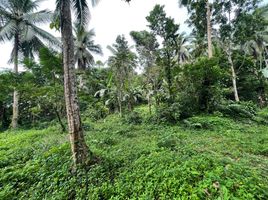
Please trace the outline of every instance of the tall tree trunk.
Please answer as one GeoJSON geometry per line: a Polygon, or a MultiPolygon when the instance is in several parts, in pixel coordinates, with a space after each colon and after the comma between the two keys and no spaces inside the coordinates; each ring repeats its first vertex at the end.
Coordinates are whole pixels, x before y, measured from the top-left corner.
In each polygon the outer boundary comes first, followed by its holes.
{"type": "Polygon", "coordinates": [[[120,89],[118,99],[119,112],[119,116],[122,117],[122,92],[120,89]]]}
{"type": "Polygon", "coordinates": [[[266,55],[268,55],[268,53],[266,47],[264,47],[264,58],[266,69],[268,66],[268,59],[266,59],[266,55]]]}
{"type": "Polygon", "coordinates": [[[151,97],[149,93],[148,98],[148,102],[149,114],[151,115],[152,114],[151,101],[151,97]]]}
{"type": "Polygon", "coordinates": [[[207,0],[206,5],[207,11],[206,16],[207,14],[207,34],[208,50],[208,57],[211,58],[212,58],[213,55],[212,50],[212,35],[211,30],[212,32],[211,21],[211,12],[210,7],[209,0],[207,0]]]}
{"type": "MultiPolygon", "coordinates": [[[[228,49],[225,50],[228,57],[228,61],[230,65],[232,77],[233,90],[236,103],[237,102],[239,102],[239,97],[237,88],[236,75],[232,58],[232,51],[231,44],[232,38],[230,34],[228,44],[228,49]]],[[[228,15],[229,26],[231,27],[231,10],[229,10],[228,15]]]]}
{"type": "MultiPolygon", "coordinates": [[[[237,88],[236,75],[234,67],[232,57],[231,58],[231,53],[232,52],[227,52],[228,56],[228,60],[230,65],[232,75],[232,79],[233,89],[235,100],[237,102],[239,102],[239,97],[237,88]]],[[[230,51],[230,49],[228,50],[230,51]]]]}
{"type": "Polygon", "coordinates": [[[74,164],[76,167],[78,163],[79,164],[86,164],[88,157],[89,150],[86,144],[84,137],[80,115],[80,111],[75,83],[75,74],[74,69],[75,71],[74,50],[74,42],[72,32],[72,23],[70,6],[70,0],[64,0],[61,4],[61,30],[63,49],[63,54],[64,76],[64,81],[65,97],[67,116],[70,139],[71,146],[74,164]]]}
{"type": "MultiPolygon", "coordinates": [[[[19,107],[19,92],[14,87],[13,100],[13,110],[11,126],[14,130],[15,129],[18,127],[19,107]]],[[[14,72],[17,76],[18,72],[18,62],[19,40],[19,34],[17,33],[15,34],[14,49],[14,72]]]]}
{"type": "Polygon", "coordinates": [[[172,71],[171,58],[168,52],[167,51],[167,55],[168,63],[167,63],[165,68],[166,72],[166,76],[168,87],[168,91],[169,95],[168,104],[171,105],[169,104],[173,103],[174,97],[174,95],[172,91],[172,71]]]}

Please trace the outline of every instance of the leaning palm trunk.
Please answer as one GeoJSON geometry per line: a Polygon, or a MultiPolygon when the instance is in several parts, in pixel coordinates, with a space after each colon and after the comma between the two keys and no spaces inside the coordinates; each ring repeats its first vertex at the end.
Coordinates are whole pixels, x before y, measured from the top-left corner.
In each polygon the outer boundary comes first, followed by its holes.
{"type": "Polygon", "coordinates": [[[80,111],[78,101],[77,93],[75,85],[75,76],[74,69],[75,71],[74,49],[74,45],[72,31],[72,24],[70,6],[70,0],[64,0],[61,4],[61,29],[63,49],[63,54],[64,76],[64,80],[65,96],[68,125],[70,136],[70,140],[73,158],[74,163],[75,167],[78,164],[85,164],[88,158],[88,148],[85,141],[82,126],[80,115],[80,111]]]}
{"type": "MultiPolygon", "coordinates": [[[[19,107],[19,93],[14,87],[13,100],[13,110],[11,126],[14,130],[15,129],[18,127],[19,107]]],[[[15,53],[14,60],[14,72],[17,76],[18,72],[18,56],[19,38],[19,34],[17,33],[15,34],[14,49],[14,55],[15,53]]]]}
{"type": "Polygon", "coordinates": [[[208,57],[211,58],[212,58],[213,55],[212,50],[212,40],[211,25],[211,12],[210,7],[209,0],[207,0],[206,4],[207,10],[207,14],[206,12],[207,18],[207,33],[208,49],[208,57]]]}

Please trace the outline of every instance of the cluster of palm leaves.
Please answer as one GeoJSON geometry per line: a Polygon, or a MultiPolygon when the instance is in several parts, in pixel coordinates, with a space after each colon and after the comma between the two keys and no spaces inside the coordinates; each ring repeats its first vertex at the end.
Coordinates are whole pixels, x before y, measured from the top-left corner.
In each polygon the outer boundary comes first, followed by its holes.
{"type": "Polygon", "coordinates": [[[47,44],[55,45],[59,45],[58,40],[52,35],[38,27],[37,25],[44,24],[50,22],[52,18],[52,13],[47,10],[43,10],[35,12],[39,5],[40,1],[38,0],[33,1],[29,0],[20,0],[22,1],[14,0],[0,0],[0,12],[1,22],[0,37],[0,41],[13,41],[14,45],[11,55],[11,62],[19,62],[14,60],[19,56],[15,54],[20,54],[27,57],[33,57],[33,54],[38,52],[40,48],[44,47],[47,44]]]}
{"type": "MultiPolygon", "coordinates": [[[[52,12],[48,10],[43,10],[35,12],[38,8],[41,1],[39,0],[31,1],[33,0],[0,0],[0,42],[12,41],[14,43],[10,58],[10,62],[15,62],[14,58],[33,58],[35,53],[38,53],[41,48],[48,45],[52,48],[60,49],[60,41],[51,34],[39,27],[39,25],[50,23],[54,17],[52,12]]],[[[100,45],[96,45],[93,39],[95,35],[94,30],[87,31],[87,27],[88,19],[83,19],[84,23],[84,26],[74,25],[76,56],[76,61],[81,70],[93,65],[94,61],[92,53],[103,54],[100,45]]],[[[78,17],[87,18],[89,15],[88,9],[84,9],[84,11],[77,11],[78,17]]],[[[97,1],[93,1],[93,5],[97,3],[97,1]]],[[[77,6],[78,10],[82,9],[77,6]]],[[[76,1],[76,5],[80,2],[76,1]]],[[[83,7],[87,5],[82,5],[83,7]]]]}
{"type": "Polygon", "coordinates": [[[95,35],[94,29],[92,29],[89,31],[85,30],[85,28],[78,25],[76,25],[75,28],[74,33],[75,31],[75,60],[78,65],[78,69],[82,70],[86,70],[84,69],[89,68],[95,64],[94,57],[92,54],[93,51],[93,53],[102,55],[102,49],[100,45],[96,45],[93,39],[92,39],[95,35]]]}
{"type": "MultiPolygon", "coordinates": [[[[23,60],[25,58],[29,58],[33,59],[35,54],[39,53],[40,49],[48,46],[59,51],[61,47],[60,41],[50,33],[38,27],[43,24],[50,23],[60,11],[60,5],[62,1],[57,1],[57,8],[54,14],[48,10],[43,10],[37,11],[42,1],[40,0],[0,0],[0,42],[13,41],[13,47],[10,58],[10,63],[14,63],[14,72],[18,74],[19,68],[19,60],[23,60]]],[[[93,38],[95,34],[93,30],[87,31],[87,25],[89,21],[89,9],[86,1],[78,0],[72,1],[75,12],[77,16],[77,25],[74,26],[75,40],[75,59],[79,69],[84,69],[94,65],[94,58],[92,53],[103,54],[100,46],[95,44],[93,38]]],[[[98,1],[92,1],[94,6],[98,1]]],[[[19,105],[12,105],[17,107],[19,105]]],[[[14,126],[16,126],[16,122],[14,126]]]]}
{"type": "MultiPolygon", "coordinates": [[[[256,34],[254,35],[252,35],[252,39],[246,42],[243,47],[245,53],[252,56],[256,62],[255,63],[256,66],[260,66],[259,67],[265,77],[268,78],[268,28],[265,28],[267,29],[260,32],[256,32],[256,34]],[[265,66],[263,66],[263,63],[265,63],[265,66]]],[[[268,23],[268,5],[266,5],[256,10],[255,12],[259,12],[261,16],[263,16],[265,18],[267,25],[268,23]]]]}

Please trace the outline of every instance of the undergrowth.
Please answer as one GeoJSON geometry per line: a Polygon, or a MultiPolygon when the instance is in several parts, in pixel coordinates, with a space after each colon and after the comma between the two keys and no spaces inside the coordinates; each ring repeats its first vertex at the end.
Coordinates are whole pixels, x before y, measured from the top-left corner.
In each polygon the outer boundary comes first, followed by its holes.
{"type": "MultiPolygon", "coordinates": [[[[99,159],[99,162],[92,166],[88,172],[81,170],[76,176],[71,173],[72,162],[68,136],[60,133],[57,129],[53,127],[43,130],[8,131],[0,134],[0,199],[6,200],[15,199],[82,199],[145,199],[246,199],[268,199],[268,145],[268,131],[266,126],[253,121],[248,124],[218,115],[200,116],[189,118],[176,125],[155,124],[146,122],[140,123],[130,123],[132,119],[126,123],[125,119],[121,120],[118,116],[112,115],[97,122],[86,121],[84,125],[90,125],[90,129],[86,133],[86,139],[89,147],[99,159]]],[[[267,116],[264,110],[260,115],[267,116]]]]}

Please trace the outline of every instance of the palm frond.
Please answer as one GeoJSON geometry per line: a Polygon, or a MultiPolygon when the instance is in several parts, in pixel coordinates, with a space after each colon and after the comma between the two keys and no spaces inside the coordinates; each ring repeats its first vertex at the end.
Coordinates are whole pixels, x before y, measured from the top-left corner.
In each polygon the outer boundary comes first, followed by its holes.
{"type": "Polygon", "coordinates": [[[111,53],[115,55],[116,54],[117,54],[116,48],[115,50],[112,46],[108,45],[107,48],[110,52],[111,50],[111,53]]]}
{"type": "Polygon", "coordinates": [[[102,49],[100,45],[95,45],[91,43],[87,45],[87,49],[92,52],[96,54],[103,55],[103,53],[102,49]]]}
{"type": "Polygon", "coordinates": [[[73,9],[75,13],[78,25],[81,26],[86,26],[88,24],[90,17],[89,6],[88,8],[87,0],[71,0],[73,9]]]}
{"type": "Polygon", "coordinates": [[[6,0],[0,0],[0,9],[2,9],[8,12],[11,12],[13,9],[11,3],[10,5],[10,1],[6,0]]]}
{"type": "Polygon", "coordinates": [[[23,56],[29,58],[33,58],[35,53],[36,54],[39,53],[40,49],[45,47],[45,45],[38,37],[34,37],[30,40],[26,41],[21,44],[21,49],[23,56]]]}
{"type": "Polygon", "coordinates": [[[1,4],[0,7],[0,15],[2,18],[3,19],[9,19],[9,20],[14,18],[14,16],[9,12],[8,11],[4,6],[3,8],[1,4]]]}
{"type": "Polygon", "coordinates": [[[0,41],[10,40],[15,33],[17,29],[17,26],[15,21],[11,20],[5,24],[0,30],[0,41]]]}
{"type": "Polygon", "coordinates": [[[101,0],[91,0],[91,2],[92,6],[96,6],[100,1],[101,0]]]}
{"type": "Polygon", "coordinates": [[[47,42],[52,45],[56,45],[54,46],[61,48],[61,44],[59,40],[51,34],[34,25],[29,23],[28,25],[30,25],[32,29],[36,34],[38,36],[47,42]]]}
{"type": "Polygon", "coordinates": [[[30,23],[34,24],[43,23],[47,23],[51,21],[53,15],[52,12],[51,12],[47,10],[43,10],[38,12],[32,13],[27,13],[23,16],[24,20],[28,21],[30,23]]]}
{"type": "Polygon", "coordinates": [[[31,12],[38,8],[39,6],[35,1],[29,0],[19,0],[21,1],[12,0],[11,2],[10,0],[13,10],[20,11],[22,13],[26,13],[31,12]]]}

